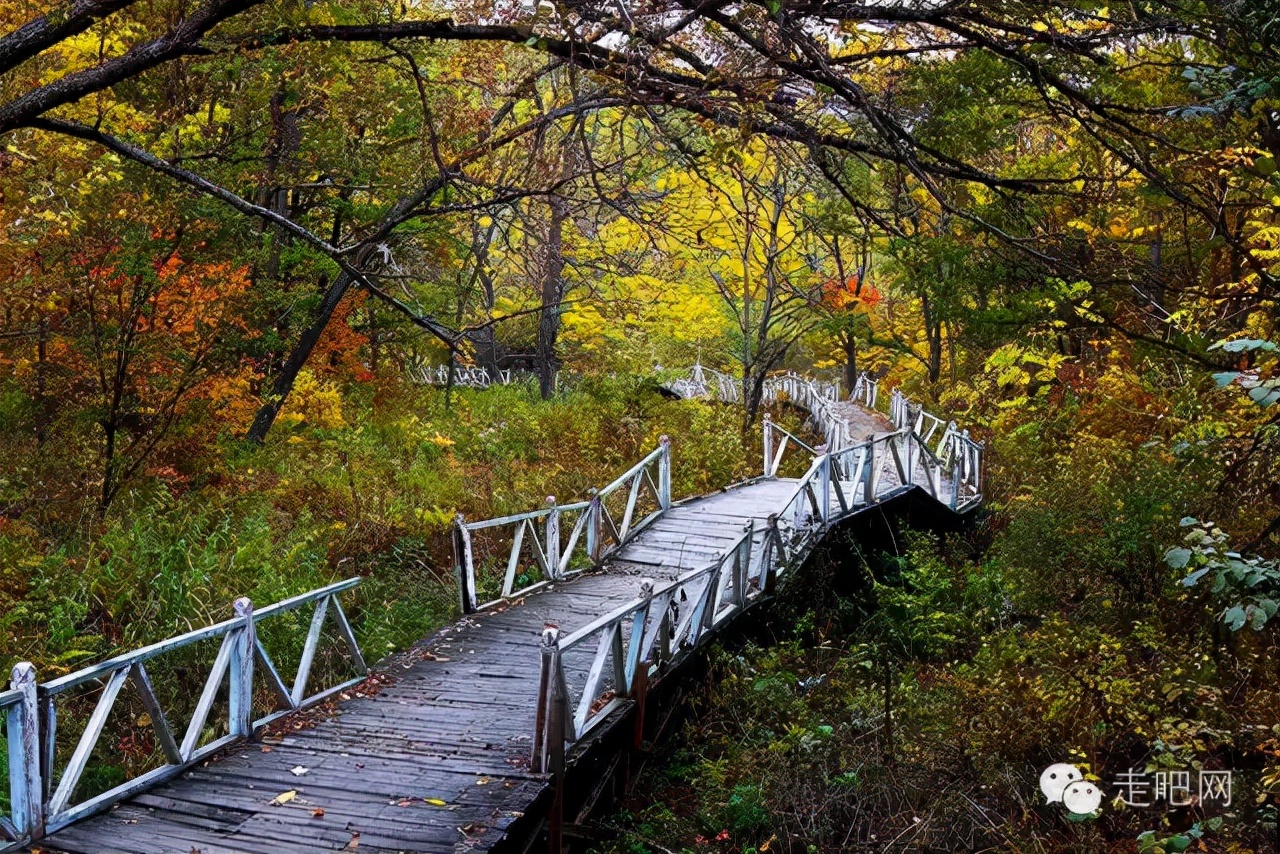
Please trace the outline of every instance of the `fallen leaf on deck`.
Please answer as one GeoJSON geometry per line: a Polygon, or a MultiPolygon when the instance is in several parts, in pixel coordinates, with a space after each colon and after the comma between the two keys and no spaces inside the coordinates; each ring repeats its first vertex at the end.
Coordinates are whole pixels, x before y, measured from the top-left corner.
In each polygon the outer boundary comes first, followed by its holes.
{"type": "Polygon", "coordinates": [[[476,785],[486,785],[491,782],[490,778],[485,777],[477,778],[476,785]]]}
{"type": "Polygon", "coordinates": [[[304,776],[310,770],[307,768],[301,765],[293,767],[295,768],[290,769],[290,773],[296,777],[304,776]]]}
{"type": "Polygon", "coordinates": [[[290,790],[280,794],[270,801],[270,804],[274,806],[279,806],[287,803],[293,800],[297,797],[297,790],[290,790]]]}
{"type": "Polygon", "coordinates": [[[428,804],[435,806],[446,806],[447,802],[443,800],[436,798],[425,798],[424,801],[428,804]]]}
{"type": "Polygon", "coordinates": [[[345,848],[345,850],[353,850],[358,848],[360,834],[354,831],[352,836],[345,848]]]}
{"type": "Polygon", "coordinates": [[[320,808],[315,808],[311,810],[311,814],[313,818],[322,818],[325,814],[324,809],[320,808]]]}

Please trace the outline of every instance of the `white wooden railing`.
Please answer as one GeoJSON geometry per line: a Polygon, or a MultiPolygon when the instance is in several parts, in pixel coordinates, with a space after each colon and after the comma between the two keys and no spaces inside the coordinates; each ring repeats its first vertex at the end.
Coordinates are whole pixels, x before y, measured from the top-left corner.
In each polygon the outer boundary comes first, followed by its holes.
{"type": "MultiPolygon", "coordinates": [[[[794,447],[813,455],[808,469],[757,538],[751,526],[717,559],[656,590],[651,580],[642,581],[638,598],[565,637],[551,624],[542,635],[542,661],[532,757],[534,770],[556,775],[563,771],[566,746],[582,739],[624,702],[642,697],[650,678],[664,671],[703,640],[709,631],[731,620],[763,596],[773,592],[783,578],[802,563],[826,529],[855,512],[918,487],[953,510],[962,513],[981,502],[982,444],[911,403],[898,389],[890,397],[889,412],[895,430],[853,443],[847,423],[835,410],[839,387],[788,373],[767,381],[765,400],[787,399],[810,410],[829,444],[815,448],[765,417],[764,424],[764,476],[775,477],[787,449],[794,447]],[[941,426],[942,436],[934,446],[929,443],[941,426]]],[[[725,375],[697,365],[669,387],[683,395],[736,401],[737,383],[725,375]]],[[[881,400],[877,382],[863,374],[850,394],[851,399],[871,409],[881,400]]]]}
{"type": "Polygon", "coordinates": [[[123,654],[48,682],[38,682],[33,665],[24,662],[13,667],[11,689],[0,693],[0,708],[5,711],[8,748],[10,815],[0,818],[0,832],[14,843],[27,844],[178,773],[284,715],[353,686],[365,678],[366,665],[338,596],[357,585],[360,579],[353,578],[255,610],[247,597],[234,602],[234,618],[123,654]],[[77,793],[98,744],[122,697],[132,692],[149,720],[143,725],[150,733],[164,760],[159,766],[85,799],[77,793]],[[204,641],[221,642],[190,717],[183,727],[167,712],[151,680],[148,664],[165,655],[204,641]],[[264,619],[314,605],[298,666],[287,683],[258,636],[257,627],[264,619]],[[310,690],[312,669],[326,622],[332,622],[356,677],[318,691],[310,690]],[[67,762],[59,769],[57,746],[59,730],[58,701],[62,696],[100,690],[87,722],[72,721],[82,727],[67,762]],[[228,702],[226,727],[213,723],[209,717],[225,683],[228,702]],[[254,714],[256,693],[270,696],[269,712],[254,714]]]}
{"type": "Polygon", "coordinates": [[[459,513],[453,529],[453,551],[462,612],[471,614],[597,565],[663,513],[671,504],[670,440],[663,435],[658,447],[610,484],[592,492],[587,500],[558,506],[554,496],[548,497],[546,508],[483,521],[469,522],[459,513]],[[501,558],[502,581],[497,598],[482,603],[478,584],[485,569],[493,565],[493,557],[501,558]],[[479,549],[478,538],[486,536],[489,548],[479,549]]]}
{"type": "MultiPolygon", "coordinates": [[[[492,385],[509,385],[521,375],[509,369],[499,370],[494,376],[483,368],[472,366],[454,365],[453,385],[458,387],[479,388],[486,388],[492,385]]],[[[405,368],[410,375],[419,382],[430,385],[443,386],[449,383],[450,365],[441,365],[411,364],[405,368]]]]}

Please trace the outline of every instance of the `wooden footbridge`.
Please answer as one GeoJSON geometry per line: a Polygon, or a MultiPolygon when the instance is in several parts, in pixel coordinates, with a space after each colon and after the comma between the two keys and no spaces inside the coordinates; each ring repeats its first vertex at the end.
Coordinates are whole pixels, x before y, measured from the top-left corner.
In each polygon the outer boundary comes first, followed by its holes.
{"type": "MultiPolygon", "coordinates": [[[[13,846],[68,852],[196,852],[540,850],[558,846],[563,823],[584,816],[613,780],[626,773],[628,750],[654,728],[654,703],[683,663],[700,654],[711,637],[775,594],[833,524],[917,489],[958,515],[981,503],[982,447],[963,432],[863,377],[847,400],[834,387],[791,375],[769,380],[766,397],[787,399],[807,409],[827,444],[815,447],[766,420],[762,476],[708,496],[672,501],[670,445],[666,442],[588,500],[494,520],[456,522],[454,542],[463,619],[368,675],[339,598],[355,579],[261,609],[239,599],[233,619],[44,683],[27,664],[15,667],[11,689],[0,694],[8,746],[9,812],[0,821],[13,846]],[[126,702],[153,737],[155,761],[129,779],[87,786],[107,722],[126,702]],[[185,725],[162,702],[146,671],[151,660],[200,642],[217,647],[216,658],[185,725]],[[311,614],[296,670],[270,651],[271,622],[302,611],[311,614]],[[322,636],[329,633],[354,676],[320,691],[309,687],[322,636]],[[97,692],[87,722],[75,734],[58,730],[59,699],[78,691],[97,692]],[[776,476],[788,453],[812,458],[801,478],[776,476]]],[[[669,386],[682,396],[737,400],[737,381],[698,366],[669,386]]]]}

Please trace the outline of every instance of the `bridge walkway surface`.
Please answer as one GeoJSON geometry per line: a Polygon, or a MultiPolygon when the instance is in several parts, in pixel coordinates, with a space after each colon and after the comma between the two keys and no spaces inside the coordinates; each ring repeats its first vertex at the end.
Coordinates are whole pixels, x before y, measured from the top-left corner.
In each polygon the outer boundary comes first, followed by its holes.
{"type": "MultiPolygon", "coordinates": [[[[912,442],[922,446],[914,408],[894,412],[892,420],[873,410],[875,391],[863,388],[857,404],[827,393],[827,403],[809,405],[825,432],[839,431],[845,457],[821,449],[805,478],[767,476],[683,502],[669,502],[627,533],[640,484],[656,485],[645,469],[631,481],[631,503],[621,526],[592,504],[583,511],[602,531],[611,526],[619,541],[597,569],[576,574],[548,571],[553,579],[530,591],[504,590],[504,596],[377,667],[371,677],[316,707],[278,719],[265,730],[98,813],[61,827],[36,843],[41,850],[98,854],[105,852],[268,852],[338,850],[441,852],[536,849],[546,843],[545,821],[555,799],[556,739],[540,734],[564,730],[571,774],[578,742],[589,730],[610,728],[636,691],[639,672],[658,681],[684,649],[697,650],[705,628],[736,614],[774,588],[782,564],[794,564],[838,520],[923,484],[942,506],[959,513],[979,503],[976,454],[961,459],[944,448],[945,471],[930,454],[911,455],[912,442]]],[[[766,423],[766,476],[780,457],[791,434],[771,437],[766,423]]],[[[471,534],[462,533],[468,562],[471,534]]]]}

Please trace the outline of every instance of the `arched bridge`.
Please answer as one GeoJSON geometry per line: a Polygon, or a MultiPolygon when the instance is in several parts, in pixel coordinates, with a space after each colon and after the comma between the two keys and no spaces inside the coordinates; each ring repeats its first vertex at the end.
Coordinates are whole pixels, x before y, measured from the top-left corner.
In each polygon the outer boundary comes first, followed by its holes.
{"type": "MultiPolygon", "coordinates": [[[[558,844],[563,823],[585,815],[607,786],[626,772],[629,752],[655,725],[652,698],[718,633],[774,595],[835,524],[907,492],[922,491],[948,513],[964,514],[981,504],[982,444],[864,376],[846,399],[833,386],[788,373],[766,382],[766,399],[787,399],[806,409],[825,443],[814,447],[766,419],[761,476],[705,496],[672,500],[670,443],[665,440],[628,471],[584,500],[497,519],[456,522],[453,545],[463,619],[364,678],[364,664],[339,599],[355,579],[260,609],[240,599],[233,619],[44,683],[27,665],[16,666],[11,690],[0,693],[8,747],[10,810],[0,823],[16,847],[38,841],[42,849],[71,852],[199,852],[532,850],[558,844]],[[151,770],[87,796],[81,793],[106,722],[126,696],[144,710],[161,758],[151,770]],[[201,641],[219,649],[192,716],[179,722],[160,704],[145,665],[159,656],[201,641]],[[312,613],[297,669],[285,674],[265,642],[270,622],[301,609],[312,613]],[[310,670],[326,631],[357,675],[320,693],[309,688],[310,670]],[[92,713],[76,733],[58,733],[58,698],[88,685],[99,691],[92,713]],[[778,477],[788,455],[800,453],[811,459],[801,477],[778,477]],[[210,710],[226,705],[225,723],[210,710]]],[[[737,400],[738,381],[697,365],[668,386],[680,396],[737,400]]]]}

